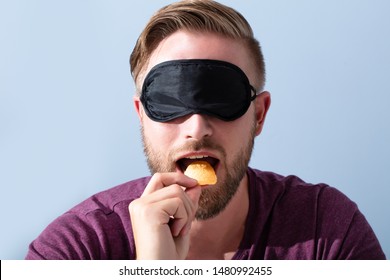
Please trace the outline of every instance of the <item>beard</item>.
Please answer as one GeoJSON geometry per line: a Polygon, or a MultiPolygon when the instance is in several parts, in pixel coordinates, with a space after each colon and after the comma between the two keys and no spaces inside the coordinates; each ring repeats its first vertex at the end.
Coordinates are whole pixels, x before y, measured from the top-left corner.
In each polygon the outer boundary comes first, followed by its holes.
{"type": "Polygon", "coordinates": [[[221,146],[208,138],[204,138],[201,140],[196,140],[187,143],[181,147],[173,149],[166,155],[161,152],[154,151],[153,147],[146,137],[142,125],[141,128],[141,133],[144,150],[150,172],[153,174],[160,172],[176,172],[176,164],[174,155],[182,151],[198,151],[204,149],[209,149],[218,151],[222,156],[219,163],[221,167],[225,167],[225,174],[224,178],[218,178],[218,182],[213,186],[208,188],[202,189],[201,195],[199,201],[199,206],[195,216],[196,220],[206,220],[214,217],[224,210],[235,194],[243,177],[245,176],[252,153],[254,145],[255,132],[256,126],[255,121],[251,131],[251,135],[247,139],[246,143],[232,157],[231,162],[227,162],[226,153],[225,149],[221,146]]]}

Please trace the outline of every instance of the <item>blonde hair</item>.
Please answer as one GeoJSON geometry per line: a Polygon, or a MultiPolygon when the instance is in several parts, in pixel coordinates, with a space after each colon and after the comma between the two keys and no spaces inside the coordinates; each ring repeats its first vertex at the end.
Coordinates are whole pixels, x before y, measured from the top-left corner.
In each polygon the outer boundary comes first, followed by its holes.
{"type": "Polygon", "coordinates": [[[164,7],[155,13],[151,18],[138,39],[130,57],[130,67],[133,78],[136,84],[142,72],[147,65],[152,53],[163,39],[179,30],[184,30],[200,32],[208,32],[213,33],[234,39],[242,40],[247,47],[252,56],[254,62],[258,71],[260,90],[263,88],[265,81],[265,69],[264,60],[259,43],[254,37],[252,29],[246,19],[237,11],[229,7],[212,0],[183,0],[164,7]]]}

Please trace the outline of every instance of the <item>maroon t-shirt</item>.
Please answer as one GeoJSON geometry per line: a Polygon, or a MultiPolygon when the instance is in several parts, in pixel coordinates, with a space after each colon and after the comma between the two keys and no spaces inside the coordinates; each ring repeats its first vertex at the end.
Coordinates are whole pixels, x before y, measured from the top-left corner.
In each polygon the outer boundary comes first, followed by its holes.
{"type": "MultiPolygon", "coordinates": [[[[233,259],[386,259],[375,234],[365,218],[354,203],[336,189],[323,184],[314,185],[306,183],[294,176],[285,177],[274,173],[256,170],[248,168],[250,204],[244,236],[233,259]]],[[[56,219],[30,245],[26,259],[135,259],[135,249],[128,207],[129,203],[141,195],[151,177],[146,177],[129,182],[99,193],[91,197],[56,219]]]]}

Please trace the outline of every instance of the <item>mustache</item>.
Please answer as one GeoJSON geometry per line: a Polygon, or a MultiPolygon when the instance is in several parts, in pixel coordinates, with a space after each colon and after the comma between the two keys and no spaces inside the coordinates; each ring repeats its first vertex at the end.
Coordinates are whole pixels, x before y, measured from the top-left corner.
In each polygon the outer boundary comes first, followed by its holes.
{"type": "Polygon", "coordinates": [[[175,154],[180,153],[191,151],[199,151],[205,149],[215,150],[217,151],[224,157],[226,156],[226,152],[224,148],[222,146],[208,138],[204,138],[200,140],[192,140],[187,142],[181,146],[172,150],[170,153],[170,158],[172,158],[175,154]]]}

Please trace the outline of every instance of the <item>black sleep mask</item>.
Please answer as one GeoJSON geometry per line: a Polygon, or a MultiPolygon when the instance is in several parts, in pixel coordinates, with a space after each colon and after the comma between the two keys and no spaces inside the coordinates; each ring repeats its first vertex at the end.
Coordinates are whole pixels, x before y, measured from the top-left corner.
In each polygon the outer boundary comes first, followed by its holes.
{"type": "Polygon", "coordinates": [[[176,60],[163,62],[153,67],[147,75],[144,81],[140,100],[148,117],[155,121],[162,122],[167,122],[176,118],[191,114],[204,114],[216,117],[226,121],[232,121],[242,116],[247,111],[252,100],[256,98],[256,90],[251,86],[247,77],[243,71],[235,65],[224,61],[197,59],[192,59],[188,60],[176,60]]]}

